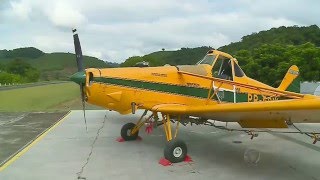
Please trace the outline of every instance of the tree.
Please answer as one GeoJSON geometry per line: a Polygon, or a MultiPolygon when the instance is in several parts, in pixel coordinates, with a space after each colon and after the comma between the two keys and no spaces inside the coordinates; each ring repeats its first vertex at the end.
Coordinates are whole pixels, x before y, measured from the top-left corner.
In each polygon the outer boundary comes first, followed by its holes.
{"type": "Polygon", "coordinates": [[[13,74],[20,75],[24,80],[22,81],[29,82],[33,82],[38,81],[40,75],[39,71],[35,68],[34,68],[28,63],[20,59],[15,59],[7,64],[7,68],[6,69],[8,73],[13,74]]]}
{"type": "Polygon", "coordinates": [[[28,69],[25,74],[26,81],[29,82],[34,82],[38,81],[38,80],[40,76],[40,75],[39,71],[32,69],[28,69]]]}
{"type": "Polygon", "coordinates": [[[238,51],[235,56],[244,70],[247,75],[275,87],[279,85],[286,72],[291,65],[296,64],[300,69],[300,74],[301,80],[314,81],[319,81],[320,75],[320,49],[311,43],[307,43],[297,46],[292,45],[270,44],[260,45],[260,47],[255,49],[251,51],[245,50],[238,51]]]}
{"type": "Polygon", "coordinates": [[[32,69],[31,65],[20,59],[16,59],[12,61],[7,64],[7,72],[15,74],[24,75],[25,75],[25,74],[28,69],[32,69]]]}
{"type": "Polygon", "coordinates": [[[6,69],[6,68],[5,64],[0,63],[0,72],[7,70],[6,69]]]}
{"type": "Polygon", "coordinates": [[[15,74],[11,74],[6,72],[0,72],[0,83],[2,84],[15,83],[19,83],[23,82],[21,76],[15,74]]]}
{"type": "Polygon", "coordinates": [[[134,66],[136,63],[144,61],[144,59],[142,57],[138,56],[135,56],[128,58],[126,61],[119,66],[123,67],[127,67],[134,66]]]}

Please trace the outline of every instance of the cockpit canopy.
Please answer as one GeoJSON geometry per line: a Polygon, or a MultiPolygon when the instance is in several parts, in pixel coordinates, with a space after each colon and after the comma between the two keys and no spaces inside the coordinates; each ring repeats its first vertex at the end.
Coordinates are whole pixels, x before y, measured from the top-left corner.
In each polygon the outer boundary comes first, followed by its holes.
{"type": "Polygon", "coordinates": [[[239,66],[235,58],[234,58],[228,54],[219,51],[213,50],[212,50],[207,53],[207,55],[201,60],[196,64],[207,64],[211,66],[212,68],[212,76],[218,78],[229,80],[233,80],[234,76],[238,77],[242,77],[246,75],[245,74],[241,68],[239,66]]]}

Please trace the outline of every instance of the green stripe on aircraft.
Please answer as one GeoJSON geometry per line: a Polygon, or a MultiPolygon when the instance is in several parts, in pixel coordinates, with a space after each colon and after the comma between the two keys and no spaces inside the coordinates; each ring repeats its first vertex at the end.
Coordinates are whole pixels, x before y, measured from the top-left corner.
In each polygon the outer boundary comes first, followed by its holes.
{"type": "MultiPolygon", "coordinates": [[[[140,81],[136,80],[122,79],[106,77],[96,77],[95,76],[94,81],[104,83],[115,85],[118,85],[127,87],[143,89],[162,92],[182,95],[189,96],[206,99],[208,96],[209,89],[183,86],[153,82],[140,81]]],[[[220,91],[218,94],[221,101],[226,102],[234,102],[234,93],[230,91],[220,91]]],[[[237,103],[244,102],[248,102],[248,94],[246,93],[236,93],[236,101],[237,103]]],[[[262,95],[255,95],[255,97],[258,97],[257,100],[261,101],[265,99],[262,95]]],[[[217,100],[217,96],[214,96],[213,99],[217,100]]],[[[252,97],[252,101],[255,100],[252,97]]],[[[211,95],[213,92],[212,90],[211,95]]]]}

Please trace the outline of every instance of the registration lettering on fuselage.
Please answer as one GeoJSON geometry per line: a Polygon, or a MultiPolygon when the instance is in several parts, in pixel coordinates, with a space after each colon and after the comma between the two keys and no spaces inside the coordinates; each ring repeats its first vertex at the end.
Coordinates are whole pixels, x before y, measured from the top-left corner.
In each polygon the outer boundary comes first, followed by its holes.
{"type": "Polygon", "coordinates": [[[152,76],[163,77],[167,77],[167,74],[157,73],[151,73],[152,76]]]}
{"type": "Polygon", "coordinates": [[[200,84],[196,83],[187,83],[186,82],[187,86],[192,87],[200,87],[200,84]]]}
{"type": "Polygon", "coordinates": [[[248,94],[248,102],[252,102],[265,101],[274,101],[279,99],[278,97],[272,96],[261,95],[253,94],[248,94]]]}

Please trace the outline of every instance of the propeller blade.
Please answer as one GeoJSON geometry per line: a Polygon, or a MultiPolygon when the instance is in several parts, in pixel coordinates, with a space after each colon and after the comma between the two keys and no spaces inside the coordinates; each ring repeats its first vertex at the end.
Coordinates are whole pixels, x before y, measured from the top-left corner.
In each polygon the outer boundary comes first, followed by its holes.
{"type": "Polygon", "coordinates": [[[78,34],[76,29],[74,29],[72,30],[73,34],[74,43],[76,58],[77,65],[78,69],[78,72],[84,70],[83,65],[83,58],[80,42],[78,34]]]}
{"type": "MultiPolygon", "coordinates": [[[[73,34],[74,43],[76,59],[78,71],[78,74],[76,73],[73,78],[76,83],[78,78],[79,79],[77,76],[79,75],[79,72],[83,72],[84,71],[83,62],[83,57],[80,42],[78,34],[76,29],[74,29],[72,30],[73,34]]],[[[86,114],[85,112],[86,108],[85,104],[86,104],[85,94],[84,89],[85,91],[85,79],[83,83],[81,80],[83,79],[80,77],[80,81],[79,81],[81,97],[83,114],[84,116],[84,120],[86,128],[87,133],[88,131],[86,119],[86,114]]]]}
{"type": "Polygon", "coordinates": [[[83,114],[84,116],[84,120],[86,128],[86,132],[88,132],[87,124],[86,119],[86,113],[85,112],[86,108],[85,104],[86,104],[85,100],[84,87],[82,83],[80,86],[81,95],[82,105],[83,114]]]}

